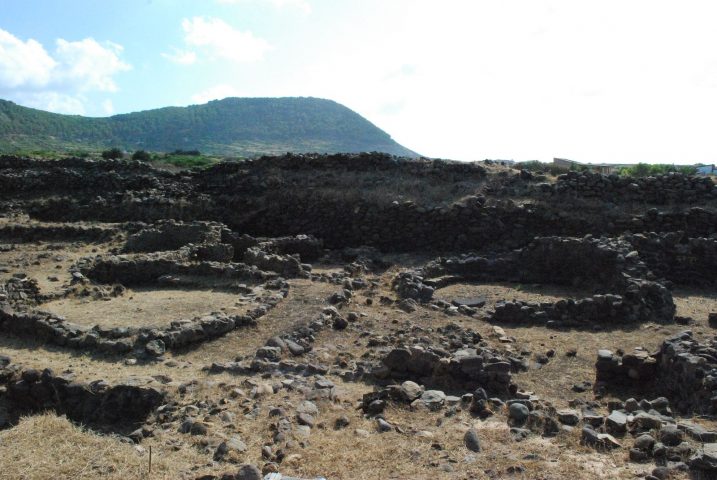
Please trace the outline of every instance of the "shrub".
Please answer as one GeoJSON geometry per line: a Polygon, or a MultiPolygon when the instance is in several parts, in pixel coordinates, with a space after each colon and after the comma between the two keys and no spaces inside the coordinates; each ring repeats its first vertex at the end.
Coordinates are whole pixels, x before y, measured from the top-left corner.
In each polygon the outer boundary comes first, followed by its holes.
{"type": "Polygon", "coordinates": [[[113,149],[106,150],[101,153],[102,158],[107,159],[118,159],[123,157],[123,151],[118,148],[111,148],[113,149]]]}
{"type": "Polygon", "coordinates": [[[138,150],[133,153],[132,158],[133,160],[146,161],[150,161],[151,159],[151,155],[147,152],[143,150],[138,150]]]}
{"type": "Polygon", "coordinates": [[[638,163],[638,164],[620,169],[619,174],[625,176],[642,177],[660,175],[672,172],[677,172],[689,175],[694,175],[698,170],[693,166],[679,166],[664,164],[656,164],[638,163]]]}
{"type": "Polygon", "coordinates": [[[201,154],[199,150],[186,150],[178,149],[171,153],[174,155],[193,156],[200,156],[201,154]]]}
{"type": "MultiPolygon", "coordinates": [[[[515,168],[522,169],[535,173],[543,173],[547,172],[554,176],[566,173],[568,169],[552,163],[546,163],[535,160],[530,161],[520,162],[515,164],[515,168]]],[[[572,165],[570,170],[581,167],[582,166],[572,165]]]]}

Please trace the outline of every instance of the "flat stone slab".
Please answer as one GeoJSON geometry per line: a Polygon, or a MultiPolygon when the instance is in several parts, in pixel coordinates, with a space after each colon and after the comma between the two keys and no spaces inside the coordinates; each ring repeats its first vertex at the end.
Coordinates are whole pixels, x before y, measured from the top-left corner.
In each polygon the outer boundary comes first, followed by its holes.
{"type": "Polygon", "coordinates": [[[483,307],[486,303],[486,299],[483,297],[459,297],[461,298],[456,298],[451,301],[452,305],[458,306],[463,305],[469,307],[478,308],[483,307]]]}

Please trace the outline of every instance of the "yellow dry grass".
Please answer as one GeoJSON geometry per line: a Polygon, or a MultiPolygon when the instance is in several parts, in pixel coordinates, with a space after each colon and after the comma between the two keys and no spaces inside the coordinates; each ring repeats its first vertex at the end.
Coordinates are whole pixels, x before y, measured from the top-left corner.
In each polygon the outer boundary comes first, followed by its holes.
{"type": "Polygon", "coordinates": [[[64,417],[59,417],[51,413],[46,413],[24,418],[14,428],[0,433],[0,478],[18,480],[63,479],[128,479],[171,478],[172,474],[169,464],[161,459],[153,460],[153,474],[148,474],[149,456],[147,451],[138,449],[113,437],[101,436],[74,425],[64,417]]]}

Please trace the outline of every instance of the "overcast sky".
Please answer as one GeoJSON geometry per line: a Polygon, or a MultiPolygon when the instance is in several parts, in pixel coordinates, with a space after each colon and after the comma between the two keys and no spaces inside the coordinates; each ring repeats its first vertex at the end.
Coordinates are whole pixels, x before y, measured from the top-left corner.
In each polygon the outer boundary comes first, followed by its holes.
{"type": "Polygon", "coordinates": [[[0,97],[25,105],[57,112],[101,116],[173,105],[186,105],[229,96],[310,96],[333,99],[360,113],[409,148],[427,156],[471,160],[487,158],[548,161],[557,156],[592,162],[717,163],[717,1],[607,0],[214,0],[192,1],[170,0],[0,0],[0,97]]]}

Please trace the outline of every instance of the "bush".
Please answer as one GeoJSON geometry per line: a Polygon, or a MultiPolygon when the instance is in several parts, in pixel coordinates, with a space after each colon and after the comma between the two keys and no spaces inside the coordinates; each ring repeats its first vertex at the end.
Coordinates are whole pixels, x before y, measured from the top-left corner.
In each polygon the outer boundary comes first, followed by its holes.
{"type": "Polygon", "coordinates": [[[138,150],[133,153],[132,158],[133,160],[144,161],[150,161],[151,159],[151,155],[147,152],[143,150],[138,150]]]}
{"type": "Polygon", "coordinates": [[[171,153],[174,155],[191,156],[200,156],[201,154],[199,150],[186,150],[178,149],[171,153]]]}
{"type": "Polygon", "coordinates": [[[641,177],[661,175],[671,172],[678,172],[688,175],[692,175],[696,174],[697,170],[694,166],[679,166],[663,164],[654,164],[638,163],[636,165],[620,169],[619,174],[625,176],[641,177]]]}
{"type": "Polygon", "coordinates": [[[111,148],[113,149],[106,150],[101,153],[102,158],[107,159],[118,159],[123,157],[123,151],[118,148],[111,148]]]}
{"type": "MultiPolygon", "coordinates": [[[[552,163],[546,163],[535,160],[529,161],[516,163],[514,168],[526,170],[535,173],[549,173],[555,176],[568,172],[568,169],[552,163]]],[[[571,165],[570,171],[578,167],[577,165],[571,165]]]]}

